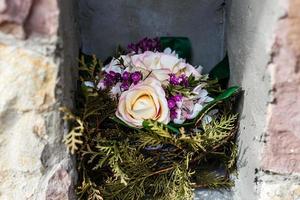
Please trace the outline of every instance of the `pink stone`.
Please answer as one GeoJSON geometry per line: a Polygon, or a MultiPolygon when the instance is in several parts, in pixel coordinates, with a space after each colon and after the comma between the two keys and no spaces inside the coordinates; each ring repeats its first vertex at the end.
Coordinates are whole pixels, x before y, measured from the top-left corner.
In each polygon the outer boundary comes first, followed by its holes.
{"type": "Polygon", "coordinates": [[[5,22],[13,23],[17,24],[22,25],[26,19],[28,15],[32,4],[32,0],[0,0],[0,24],[4,23],[5,22]]]}
{"type": "Polygon", "coordinates": [[[25,25],[26,27],[26,32],[29,34],[47,35],[48,36],[56,35],[57,33],[59,22],[59,11],[58,4],[56,0],[35,0],[30,14],[28,20],[25,25]]]}
{"type": "Polygon", "coordinates": [[[56,171],[49,181],[46,193],[46,200],[68,200],[69,190],[74,188],[71,187],[71,177],[66,170],[62,169],[60,169],[56,171]]]}
{"type": "Polygon", "coordinates": [[[35,35],[42,36],[52,36],[57,34],[58,27],[59,21],[59,11],[58,4],[56,0],[0,0],[0,31],[5,32],[3,33],[11,34],[18,38],[24,38],[27,36],[35,35]]]}
{"type": "Polygon", "coordinates": [[[274,102],[268,106],[267,141],[263,154],[262,165],[263,169],[279,173],[287,173],[300,172],[300,25],[300,14],[296,14],[300,9],[300,4],[298,0],[290,0],[286,17],[279,21],[276,33],[276,40],[273,51],[273,62],[270,66],[274,102]]]}

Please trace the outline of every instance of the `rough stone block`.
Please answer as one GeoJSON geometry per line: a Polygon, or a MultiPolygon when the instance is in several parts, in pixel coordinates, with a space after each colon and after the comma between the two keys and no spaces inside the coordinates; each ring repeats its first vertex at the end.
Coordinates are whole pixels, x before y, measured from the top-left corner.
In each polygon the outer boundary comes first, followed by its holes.
{"type": "Polygon", "coordinates": [[[70,73],[77,73],[72,67],[76,67],[76,61],[78,49],[75,37],[74,22],[72,6],[73,2],[69,0],[60,1],[61,6],[69,11],[60,18],[64,19],[60,22],[57,15],[61,14],[58,9],[58,2],[54,0],[0,0],[0,38],[0,123],[0,200],[35,200],[56,199],[63,200],[74,199],[74,184],[76,177],[76,172],[74,168],[74,163],[62,142],[63,136],[67,129],[63,124],[62,115],[58,110],[61,105],[72,105],[71,92],[73,86],[70,77],[70,73]],[[57,31],[58,27],[63,33],[59,38],[57,31]],[[18,39],[26,36],[31,36],[23,40],[18,39]],[[65,26],[57,27],[61,23],[65,26]],[[40,37],[31,37],[38,34],[40,37]]]}
{"type": "Polygon", "coordinates": [[[0,0],[0,31],[9,34],[13,35],[18,38],[24,39],[28,36],[34,35],[45,36],[53,36],[57,34],[58,26],[59,8],[56,0],[0,0]]]}
{"type": "Polygon", "coordinates": [[[44,168],[38,155],[41,155],[47,142],[46,125],[45,119],[43,113],[53,105],[55,100],[54,94],[55,90],[55,83],[58,69],[56,64],[54,64],[53,60],[32,51],[19,47],[0,44],[0,72],[1,76],[0,83],[1,98],[0,105],[0,119],[1,123],[0,134],[0,172],[1,176],[0,183],[0,199],[22,199],[23,197],[30,198],[35,194],[39,183],[39,177],[42,176],[44,168]]]}
{"type": "Polygon", "coordinates": [[[271,93],[273,100],[269,105],[268,110],[268,116],[266,142],[262,165],[263,169],[272,171],[278,173],[286,174],[300,171],[300,92],[299,88],[300,82],[300,15],[296,10],[300,11],[300,3],[296,0],[284,1],[284,6],[287,10],[284,16],[278,23],[275,40],[272,52],[273,57],[269,69],[271,73],[272,93],[271,93]]]}

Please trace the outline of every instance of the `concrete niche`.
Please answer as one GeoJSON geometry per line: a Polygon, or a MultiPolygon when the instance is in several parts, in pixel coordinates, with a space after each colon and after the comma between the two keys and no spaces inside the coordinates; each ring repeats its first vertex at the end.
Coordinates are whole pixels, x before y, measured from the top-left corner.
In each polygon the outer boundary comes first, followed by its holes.
{"type": "Polygon", "coordinates": [[[224,54],[228,52],[231,68],[231,84],[241,85],[245,92],[239,103],[240,119],[240,131],[238,141],[239,147],[238,176],[234,177],[236,185],[231,192],[205,191],[197,191],[207,199],[232,199],[243,200],[294,199],[299,198],[299,178],[293,174],[300,171],[300,153],[299,118],[300,106],[299,99],[294,101],[289,100],[292,96],[295,100],[300,91],[295,88],[299,87],[299,74],[297,69],[300,52],[299,43],[295,44],[295,41],[299,40],[299,13],[300,5],[298,0],[279,1],[269,0],[262,1],[256,0],[251,1],[247,0],[169,0],[157,1],[149,0],[143,1],[133,0],[129,1],[117,0],[104,2],[95,0],[79,0],[79,18],[81,47],[84,53],[95,54],[101,58],[105,58],[114,50],[116,43],[124,45],[146,36],[150,37],[167,35],[174,36],[186,36],[190,38],[193,46],[193,64],[201,64],[204,68],[204,72],[208,72],[211,68],[223,58],[224,54]],[[291,111],[289,122],[276,111],[281,111],[282,116],[285,110],[291,111]]]}
{"type": "Polygon", "coordinates": [[[237,84],[243,86],[244,94],[239,103],[240,119],[238,175],[232,177],[235,181],[235,187],[230,191],[219,191],[205,190],[197,191],[195,199],[218,200],[300,200],[300,88],[300,0],[130,0],[111,0],[107,1],[91,0],[38,0],[0,0],[0,159],[0,200],[27,199],[40,200],[60,199],[77,199],[74,195],[74,186],[76,182],[76,170],[73,160],[62,143],[63,136],[68,131],[62,120],[62,116],[58,109],[62,104],[72,107],[77,73],[77,57],[80,48],[85,54],[95,54],[100,58],[104,58],[111,54],[118,43],[124,46],[130,42],[136,41],[144,37],[167,36],[186,36],[190,38],[193,46],[193,64],[202,65],[206,73],[228,53],[231,67],[231,77],[230,84],[237,84]]]}

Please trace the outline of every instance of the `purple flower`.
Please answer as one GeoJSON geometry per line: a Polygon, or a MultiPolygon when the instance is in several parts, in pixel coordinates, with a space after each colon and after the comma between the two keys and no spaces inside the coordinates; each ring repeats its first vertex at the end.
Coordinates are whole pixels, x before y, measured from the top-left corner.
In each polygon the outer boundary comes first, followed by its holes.
{"type": "Polygon", "coordinates": [[[183,74],[179,76],[180,82],[180,84],[185,86],[186,88],[188,85],[188,77],[184,74],[183,74]]]}
{"type": "Polygon", "coordinates": [[[125,71],[122,76],[122,79],[125,80],[129,80],[130,79],[130,75],[131,75],[129,72],[125,71]]]}
{"type": "Polygon", "coordinates": [[[132,43],[130,44],[129,44],[127,48],[129,52],[133,52],[131,51],[135,52],[138,52],[138,48],[137,45],[136,45],[132,43]]]}
{"type": "Polygon", "coordinates": [[[171,109],[170,113],[170,117],[172,120],[176,118],[177,118],[177,114],[176,109],[171,109]]]}
{"type": "Polygon", "coordinates": [[[120,87],[123,91],[128,90],[130,86],[130,83],[127,81],[123,81],[120,87]]]}
{"type": "Polygon", "coordinates": [[[110,71],[109,73],[112,77],[114,81],[114,82],[118,82],[121,78],[121,74],[119,73],[113,72],[115,71],[110,71]]]}
{"type": "Polygon", "coordinates": [[[112,74],[106,73],[104,77],[104,85],[108,87],[112,85],[113,85],[114,81],[114,78],[110,75],[112,74]]]}
{"type": "Polygon", "coordinates": [[[104,79],[106,86],[110,86],[114,84],[115,83],[117,83],[120,79],[121,81],[121,74],[119,73],[117,73],[113,71],[109,71],[109,73],[106,73],[104,79]]]}
{"type": "Polygon", "coordinates": [[[171,99],[168,100],[168,107],[171,109],[175,107],[176,105],[176,101],[171,98],[171,99]]]}
{"type": "Polygon", "coordinates": [[[155,38],[153,39],[145,37],[137,43],[136,44],[132,43],[128,45],[127,50],[129,53],[133,52],[138,53],[142,53],[146,51],[161,51],[161,48],[159,38],[155,38]]]}
{"type": "Polygon", "coordinates": [[[176,76],[175,74],[169,74],[170,78],[169,79],[170,84],[175,85],[179,85],[180,84],[179,80],[176,76]]]}
{"type": "Polygon", "coordinates": [[[141,72],[135,72],[131,74],[131,80],[132,80],[134,84],[137,84],[142,78],[142,76],[141,72]]]}
{"type": "Polygon", "coordinates": [[[188,77],[184,74],[183,74],[178,77],[174,74],[173,73],[168,75],[170,76],[169,80],[170,84],[175,85],[182,85],[186,87],[188,86],[188,77]]]}
{"type": "Polygon", "coordinates": [[[180,102],[182,99],[182,95],[178,94],[174,96],[171,98],[175,100],[175,102],[180,102]]]}

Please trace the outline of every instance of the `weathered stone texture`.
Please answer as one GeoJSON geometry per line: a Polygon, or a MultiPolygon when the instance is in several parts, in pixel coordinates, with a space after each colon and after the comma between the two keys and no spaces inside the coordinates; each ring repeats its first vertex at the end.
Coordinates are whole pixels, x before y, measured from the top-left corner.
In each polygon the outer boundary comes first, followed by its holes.
{"type": "Polygon", "coordinates": [[[28,17],[27,21],[24,23],[26,32],[30,35],[37,34],[47,36],[57,35],[58,26],[58,22],[59,12],[57,0],[35,0],[34,5],[33,3],[31,13],[28,17]]]}
{"type": "MultiPolygon", "coordinates": [[[[0,132],[0,199],[34,199],[43,187],[40,183],[41,179],[47,171],[48,166],[52,167],[55,163],[55,160],[47,166],[41,159],[45,149],[49,145],[55,145],[58,149],[62,136],[62,132],[56,136],[51,135],[49,131],[49,126],[52,127],[47,118],[51,112],[58,112],[52,109],[57,109],[56,103],[55,92],[56,83],[58,75],[58,63],[55,63],[53,57],[49,57],[21,47],[13,46],[8,46],[4,44],[0,44],[0,75],[1,73],[0,86],[1,97],[0,104],[0,119],[1,123],[0,132]],[[53,139],[59,141],[52,141],[53,139]]],[[[56,181],[55,188],[60,183],[64,182],[61,188],[68,196],[69,187],[71,186],[70,176],[66,170],[71,170],[69,166],[56,171],[53,177],[45,178],[45,182],[49,181],[49,187],[45,187],[46,191],[53,190],[53,181],[56,181]]],[[[57,156],[56,160],[59,161],[61,157],[66,156],[65,151],[61,149],[62,152],[47,152],[57,156]]],[[[60,123],[58,118],[54,118],[51,123],[60,123]]],[[[60,131],[59,128],[54,131],[60,131]]],[[[48,158],[52,157],[49,154],[48,158]]]]}
{"type": "Polygon", "coordinates": [[[300,11],[300,2],[296,0],[283,1],[283,3],[286,9],[286,14],[278,23],[278,27],[276,32],[275,43],[273,49],[273,57],[269,69],[271,73],[272,91],[272,96],[273,100],[268,109],[267,140],[263,160],[263,169],[283,174],[286,173],[300,172],[300,11]]]}
{"type": "Polygon", "coordinates": [[[71,106],[71,99],[72,81],[70,77],[70,72],[75,72],[78,48],[76,41],[74,26],[73,1],[69,0],[60,1],[52,0],[0,0],[0,38],[0,159],[0,200],[42,200],[46,199],[53,200],[63,200],[74,199],[73,188],[76,175],[73,162],[62,141],[64,133],[68,130],[63,125],[62,114],[58,111],[61,104],[71,106]],[[67,14],[58,12],[60,7],[67,9],[67,14]],[[64,34],[58,36],[58,29],[64,34]]]}
{"type": "Polygon", "coordinates": [[[58,5],[56,0],[0,0],[0,31],[5,32],[3,33],[11,34],[18,38],[24,38],[31,35],[36,35],[51,36],[56,35],[58,27],[58,22],[59,12],[58,5]]]}
{"type": "Polygon", "coordinates": [[[295,176],[284,176],[272,174],[268,174],[270,175],[263,175],[261,179],[262,183],[261,184],[261,188],[260,199],[263,200],[299,200],[300,198],[300,181],[299,177],[295,176]]]}

